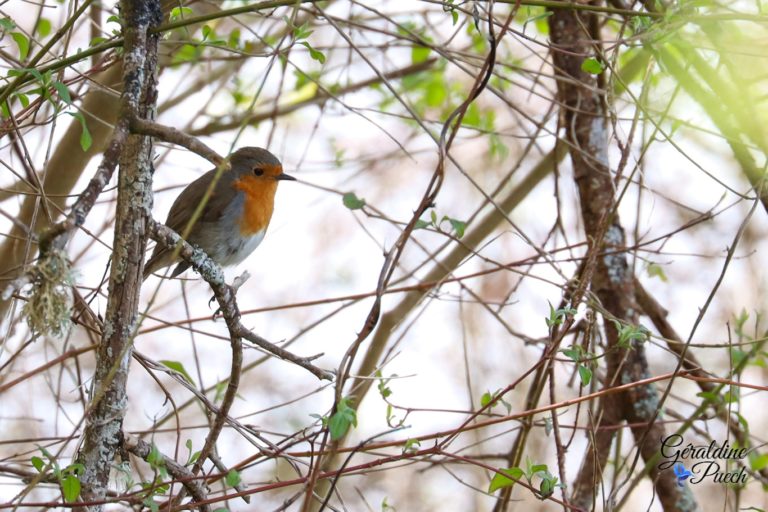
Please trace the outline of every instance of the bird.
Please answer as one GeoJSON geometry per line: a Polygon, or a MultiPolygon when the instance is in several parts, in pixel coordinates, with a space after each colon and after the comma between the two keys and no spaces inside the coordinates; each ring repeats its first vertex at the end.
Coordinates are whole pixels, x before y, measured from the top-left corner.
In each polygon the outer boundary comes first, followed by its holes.
{"type": "MultiPolygon", "coordinates": [[[[247,258],[262,242],[274,210],[274,199],[279,181],[295,181],[295,178],[284,173],[280,160],[266,149],[255,147],[242,147],[229,156],[230,169],[221,173],[202,211],[186,237],[186,241],[204,250],[209,257],[221,266],[237,265],[247,258]]],[[[165,223],[168,227],[182,235],[194,213],[217,174],[217,169],[207,172],[184,188],[172,205],[165,223]]],[[[144,279],[159,270],[179,262],[169,277],[176,277],[189,268],[190,264],[173,257],[174,250],[158,243],[144,266],[144,279]]]]}

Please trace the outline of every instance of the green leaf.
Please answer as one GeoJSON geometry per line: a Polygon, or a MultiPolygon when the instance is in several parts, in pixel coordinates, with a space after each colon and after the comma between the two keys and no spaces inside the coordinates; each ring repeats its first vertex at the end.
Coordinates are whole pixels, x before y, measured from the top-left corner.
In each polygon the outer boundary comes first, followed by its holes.
{"type": "Polygon", "coordinates": [[[539,490],[543,498],[550,497],[548,496],[552,495],[557,485],[557,478],[547,474],[547,478],[543,478],[539,486],[539,490]]]}
{"type": "Polygon", "coordinates": [[[740,336],[744,336],[744,326],[748,319],[749,319],[749,315],[743,307],[738,317],[734,317],[734,324],[735,322],[734,328],[735,332],[740,336]]]}
{"type": "Polygon", "coordinates": [[[582,365],[578,365],[578,372],[583,386],[588,386],[590,382],[592,377],[592,373],[591,369],[582,365]]]}
{"type": "Polygon", "coordinates": [[[5,17],[0,19],[0,28],[5,31],[9,31],[15,29],[16,25],[12,19],[8,17],[5,17]]]}
{"type": "Polygon", "coordinates": [[[453,25],[455,26],[458,21],[459,17],[459,15],[458,11],[454,9],[455,10],[451,10],[452,22],[453,25]]]}
{"type": "Polygon", "coordinates": [[[443,105],[447,97],[447,91],[444,83],[438,75],[436,80],[430,81],[426,86],[425,100],[429,107],[437,107],[443,105]]]}
{"type": "Polygon", "coordinates": [[[481,397],[481,407],[485,408],[487,406],[491,403],[492,400],[494,395],[489,392],[491,391],[486,391],[481,397]]]}
{"type": "Polygon", "coordinates": [[[225,482],[228,487],[235,487],[240,484],[242,480],[241,476],[239,472],[233,469],[231,469],[227,474],[225,478],[225,482]]]}
{"type": "Polygon", "coordinates": [[[632,348],[631,342],[645,342],[650,337],[650,332],[646,328],[641,325],[636,326],[627,324],[628,325],[623,325],[619,322],[613,319],[612,321],[618,332],[618,338],[617,345],[623,348],[632,348]]]}
{"type": "Polygon", "coordinates": [[[52,26],[50,20],[41,17],[36,28],[37,33],[40,38],[45,38],[50,34],[52,26]]]}
{"type": "Polygon", "coordinates": [[[417,220],[414,226],[414,230],[419,229],[423,229],[431,225],[430,224],[430,223],[424,220],[418,219],[420,220],[417,220]]]}
{"type": "Polygon", "coordinates": [[[497,473],[495,473],[490,483],[488,492],[492,493],[499,489],[513,486],[515,482],[524,476],[523,470],[517,467],[505,469],[499,469],[497,473]]]}
{"type": "Polygon", "coordinates": [[[33,466],[38,472],[42,473],[45,466],[45,463],[42,458],[36,456],[32,456],[30,460],[33,466]]]}
{"type": "Polygon", "coordinates": [[[230,512],[229,509],[222,507],[214,510],[213,512],[230,512]]]}
{"type": "Polygon", "coordinates": [[[76,501],[80,494],[81,486],[79,479],[74,475],[70,474],[63,478],[61,482],[62,495],[65,501],[70,503],[76,501]]]}
{"type": "Polygon", "coordinates": [[[241,31],[235,27],[230,33],[227,40],[227,46],[234,49],[238,48],[240,44],[241,31]]]}
{"type": "Polygon", "coordinates": [[[545,321],[546,325],[550,328],[561,323],[562,323],[562,318],[557,315],[556,311],[552,305],[548,300],[549,308],[549,317],[545,317],[545,321]]]}
{"type": "Polygon", "coordinates": [[[83,464],[79,463],[73,463],[66,467],[64,471],[73,474],[78,475],[82,475],[85,471],[85,467],[83,464]]]}
{"type": "Polygon", "coordinates": [[[194,45],[190,44],[184,44],[179,49],[173,56],[172,60],[172,64],[177,64],[195,61],[198,59],[200,53],[198,47],[194,45]]]}
{"type": "Polygon", "coordinates": [[[351,210],[362,209],[366,204],[365,200],[357,197],[355,193],[350,192],[343,195],[342,199],[344,206],[351,210]]]}
{"type": "Polygon", "coordinates": [[[650,277],[658,277],[661,281],[667,283],[668,279],[662,267],[655,263],[649,263],[647,268],[647,272],[650,277]]]}
{"type": "Polygon", "coordinates": [[[19,69],[12,69],[8,70],[8,76],[23,76],[27,73],[31,74],[36,80],[42,84],[44,83],[44,77],[40,72],[33,68],[21,68],[19,69]]]}
{"type": "MultiPolygon", "coordinates": [[[[294,37],[297,41],[305,39],[309,37],[313,32],[309,27],[309,22],[304,22],[300,27],[294,27],[293,33],[294,37]]],[[[291,23],[287,16],[284,16],[283,19],[291,27],[291,23]]]]}
{"type": "Polygon", "coordinates": [[[338,440],[345,436],[351,425],[352,426],[357,426],[357,422],[356,411],[349,406],[349,398],[342,398],[338,403],[336,412],[331,417],[328,423],[328,427],[333,441],[338,440]]]}
{"type": "Polygon", "coordinates": [[[593,57],[589,57],[582,62],[581,66],[581,70],[588,73],[595,75],[599,75],[604,71],[605,67],[603,63],[593,57]]]}
{"type": "Polygon", "coordinates": [[[408,439],[405,444],[403,448],[403,453],[413,452],[417,451],[420,446],[420,441],[416,439],[408,439]]]}
{"type": "Polygon", "coordinates": [[[59,97],[62,101],[68,105],[71,105],[72,101],[69,91],[66,85],[59,81],[54,81],[52,85],[58,93],[59,97]]]}
{"type": "Polygon", "coordinates": [[[179,19],[183,19],[185,17],[190,16],[195,12],[191,8],[185,7],[176,7],[171,9],[169,19],[171,21],[175,21],[179,19]]]}
{"type": "Polygon", "coordinates": [[[732,348],[730,351],[732,363],[733,367],[739,367],[743,363],[744,359],[748,357],[749,353],[745,351],[741,350],[737,348],[732,348]]]}
{"type": "Polygon", "coordinates": [[[697,393],[697,395],[708,402],[713,403],[718,403],[722,402],[722,397],[718,393],[711,391],[702,391],[697,393]]]}
{"type": "Polygon", "coordinates": [[[526,27],[530,23],[534,23],[537,29],[540,33],[545,35],[549,34],[549,28],[547,20],[548,17],[555,13],[552,11],[545,11],[545,12],[531,17],[526,20],[523,26],[524,32],[526,27]]]}
{"type": "Polygon", "coordinates": [[[194,380],[191,377],[181,362],[169,360],[160,360],[159,362],[165,366],[177,372],[182,375],[182,377],[190,383],[195,384],[194,380]]]}
{"type": "Polygon", "coordinates": [[[412,64],[417,64],[426,61],[429,57],[430,52],[431,54],[431,49],[427,47],[421,46],[413,46],[411,52],[411,56],[412,64]]]}
{"type": "Polygon", "coordinates": [[[29,105],[29,99],[27,95],[22,93],[17,93],[13,96],[17,98],[24,108],[27,108],[29,105]]]}
{"type": "Polygon", "coordinates": [[[754,471],[760,471],[768,466],[768,454],[759,454],[755,452],[750,452],[749,457],[749,462],[750,468],[754,471]]]}
{"type": "Polygon", "coordinates": [[[321,424],[323,428],[327,428],[328,424],[328,418],[327,416],[323,416],[315,413],[313,413],[309,415],[309,416],[318,420],[320,420],[321,424]]]}
{"type": "Polygon", "coordinates": [[[201,451],[195,451],[194,454],[192,450],[193,448],[193,444],[191,439],[187,439],[185,445],[188,451],[188,459],[185,465],[191,465],[195,463],[198,459],[200,455],[201,451]]]}
{"type": "Polygon", "coordinates": [[[80,146],[84,152],[88,151],[92,144],[92,137],[88,129],[87,124],[83,115],[81,112],[71,112],[69,114],[78,119],[81,125],[82,132],[80,138],[80,146]]]}
{"type": "Polygon", "coordinates": [[[303,41],[299,43],[307,48],[310,54],[311,58],[323,64],[325,63],[326,58],[324,54],[318,50],[314,49],[307,41],[303,41]]]}
{"type": "Polygon", "coordinates": [[[376,377],[380,380],[377,386],[380,394],[384,399],[388,398],[392,393],[391,389],[387,385],[390,379],[386,379],[382,378],[381,373],[378,371],[376,377]]]}
{"type": "Polygon", "coordinates": [[[41,452],[51,463],[55,463],[55,459],[53,455],[45,448],[42,446],[37,445],[38,448],[41,452]]]}
{"type": "Polygon", "coordinates": [[[228,386],[228,381],[223,381],[216,384],[215,388],[214,403],[217,403],[221,401],[228,386]]]}
{"type": "Polygon", "coordinates": [[[583,350],[581,346],[577,345],[571,345],[571,347],[566,349],[562,349],[559,351],[569,358],[576,362],[578,362],[581,358],[583,350]]]}
{"type": "Polygon", "coordinates": [[[142,502],[143,505],[150,509],[151,512],[159,512],[159,506],[155,500],[151,497],[146,497],[142,502]]]}
{"type": "Polygon", "coordinates": [[[152,444],[150,451],[147,456],[146,461],[152,468],[156,468],[164,465],[164,460],[159,450],[156,445],[152,444]]]}
{"type": "Polygon", "coordinates": [[[29,41],[27,37],[23,34],[19,32],[14,32],[10,34],[18,47],[19,51],[19,60],[24,61],[28,55],[29,49],[29,41]]]}
{"type": "Polygon", "coordinates": [[[491,133],[489,137],[489,153],[492,158],[496,157],[499,161],[503,161],[509,155],[509,150],[507,146],[503,143],[501,138],[495,133],[491,133]]]}
{"type": "Polygon", "coordinates": [[[466,226],[466,222],[451,218],[448,218],[449,221],[455,233],[457,238],[462,238],[465,232],[466,226]]]}
{"type": "Polygon", "coordinates": [[[650,17],[646,16],[633,16],[631,20],[631,26],[633,30],[636,34],[645,31],[650,28],[653,22],[650,17]]]}
{"type": "Polygon", "coordinates": [[[476,104],[472,102],[467,109],[462,121],[462,124],[465,126],[479,128],[481,123],[480,111],[476,104]]]}

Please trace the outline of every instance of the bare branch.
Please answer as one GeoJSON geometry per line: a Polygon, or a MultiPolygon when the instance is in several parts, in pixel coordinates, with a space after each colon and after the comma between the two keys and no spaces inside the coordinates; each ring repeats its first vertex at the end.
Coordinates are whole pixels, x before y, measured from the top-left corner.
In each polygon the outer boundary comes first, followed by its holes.
{"type": "MultiPolygon", "coordinates": [[[[207,497],[207,492],[204,485],[204,480],[196,476],[187,468],[172,458],[159,452],[155,446],[153,455],[153,464],[165,467],[170,475],[182,484],[196,501],[201,503],[198,508],[202,512],[209,512],[213,509],[206,503],[207,497]]],[[[125,434],[123,441],[123,446],[130,452],[148,462],[149,462],[150,455],[153,451],[153,446],[134,436],[125,434]]]]}

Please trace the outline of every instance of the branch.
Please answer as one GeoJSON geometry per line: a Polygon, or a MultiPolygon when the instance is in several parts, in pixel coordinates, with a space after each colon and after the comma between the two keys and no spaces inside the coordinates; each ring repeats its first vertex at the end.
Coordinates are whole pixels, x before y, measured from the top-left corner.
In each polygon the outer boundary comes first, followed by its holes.
{"type": "Polygon", "coordinates": [[[314,358],[300,358],[272,344],[252,333],[242,325],[234,288],[226,283],[221,268],[200,249],[192,246],[186,242],[176,233],[166,226],[150,220],[149,228],[153,239],[178,252],[179,256],[191,264],[211,286],[230,334],[230,339],[232,350],[232,361],[229,381],[220,406],[216,414],[199,457],[192,470],[194,474],[199,473],[205,460],[214,452],[214,446],[221,432],[237,393],[242,366],[242,348],[241,337],[253,341],[266,350],[283,359],[288,360],[308,370],[319,378],[333,380],[332,374],[314,366],[309,361],[314,358]]]}
{"type": "Polygon", "coordinates": [[[150,235],[153,239],[169,248],[173,248],[179,251],[179,256],[192,265],[195,269],[212,288],[220,308],[221,312],[227,323],[231,336],[243,338],[257,345],[269,353],[283,360],[293,363],[307,370],[321,380],[334,380],[334,374],[310,363],[324,354],[319,354],[307,357],[300,357],[283,349],[252,332],[240,322],[240,314],[232,287],[225,282],[224,275],[219,266],[202,250],[184,241],[176,232],[164,225],[152,220],[149,225],[150,235]]]}
{"type": "MultiPolygon", "coordinates": [[[[617,212],[618,203],[608,157],[608,129],[601,85],[596,77],[584,71],[581,67],[584,57],[600,50],[599,28],[594,14],[556,9],[549,18],[553,63],[557,79],[558,95],[562,105],[566,140],[570,143],[570,151],[589,250],[610,251],[598,259],[592,280],[588,284],[604,309],[613,317],[632,325],[638,324],[638,309],[635,303],[634,277],[627,260],[625,234],[617,212]]],[[[601,413],[597,421],[599,427],[614,427],[623,419],[631,425],[638,452],[646,462],[658,454],[660,440],[666,436],[664,425],[656,420],[659,398],[654,387],[647,385],[638,387],[601,403],[601,413]]],[[[592,508],[614,436],[614,428],[595,430],[593,424],[588,450],[572,491],[572,503],[587,510],[592,508]]],[[[638,381],[648,377],[649,370],[642,342],[632,340],[630,348],[620,347],[618,329],[609,321],[605,321],[607,373],[604,386],[638,381]]],[[[689,489],[679,487],[673,474],[652,467],[651,478],[664,510],[692,510],[697,507],[689,489]]]]}
{"type": "Polygon", "coordinates": [[[130,122],[130,128],[133,133],[137,133],[154,137],[164,141],[184,147],[206,159],[218,167],[225,159],[199,140],[172,127],[165,126],[151,121],[139,118],[133,118],[130,122]]]}
{"type": "MultiPolygon", "coordinates": [[[[52,249],[63,250],[73,231],[83,225],[88,214],[106,185],[110,181],[118,162],[120,154],[127,138],[128,132],[124,124],[118,124],[96,172],[76,201],[65,219],[52,227],[39,238],[40,250],[40,259],[44,260],[52,249]]],[[[9,283],[2,293],[2,300],[5,301],[27,284],[35,280],[37,273],[34,267],[9,283]]]]}
{"type": "MultiPolygon", "coordinates": [[[[77,458],[84,468],[81,478],[82,489],[81,497],[84,502],[98,502],[106,496],[110,473],[117,450],[123,441],[122,426],[127,404],[126,390],[134,336],[138,325],[138,306],[147,236],[146,231],[148,221],[151,217],[152,142],[150,137],[132,135],[128,137],[120,152],[120,167],[114,241],[113,262],[110,269],[109,292],[101,342],[98,347],[91,399],[85,416],[86,420],[82,443],[77,458]]],[[[124,29],[126,46],[123,62],[123,90],[118,124],[120,131],[127,131],[129,120],[138,117],[151,117],[155,109],[157,74],[157,46],[159,37],[148,33],[149,29],[163,21],[159,1],[123,0],[120,5],[125,21],[124,29]]],[[[102,512],[103,504],[84,506],[90,512],[102,512]]]]}
{"type": "Polygon", "coordinates": [[[216,133],[239,128],[246,125],[255,125],[262,121],[275,117],[289,114],[311,105],[321,105],[331,99],[338,101],[341,97],[387,81],[414,75],[432,68],[438,59],[433,57],[424,61],[401,68],[355,83],[331,91],[316,79],[310,76],[306,76],[318,86],[317,92],[312,98],[285,105],[278,105],[259,112],[250,112],[237,116],[228,118],[227,122],[214,121],[200,127],[191,129],[192,135],[209,135],[216,133]]]}
{"type": "MultiPolygon", "coordinates": [[[[202,480],[194,475],[189,469],[172,458],[157,452],[153,456],[158,455],[160,460],[153,461],[153,464],[165,467],[170,475],[184,486],[195,501],[201,503],[198,508],[202,512],[211,512],[211,507],[206,503],[207,495],[205,487],[202,480]]],[[[140,439],[131,435],[124,434],[123,446],[130,452],[148,462],[149,456],[153,449],[151,445],[140,439]]]]}

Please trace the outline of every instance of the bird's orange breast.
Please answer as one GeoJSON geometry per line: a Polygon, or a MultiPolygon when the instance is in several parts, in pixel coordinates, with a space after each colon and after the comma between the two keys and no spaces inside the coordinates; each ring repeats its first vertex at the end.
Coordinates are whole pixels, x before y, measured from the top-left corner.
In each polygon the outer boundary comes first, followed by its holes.
{"type": "Polygon", "coordinates": [[[245,176],[233,182],[233,187],[238,190],[243,191],[245,195],[243,214],[239,224],[241,235],[252,235],[265,229],[268,225],[272,215],[274,207],[274,198],[277,187],[277,182],[273,180],[269,180],[261,179],[250,176],[245,176]]]}

